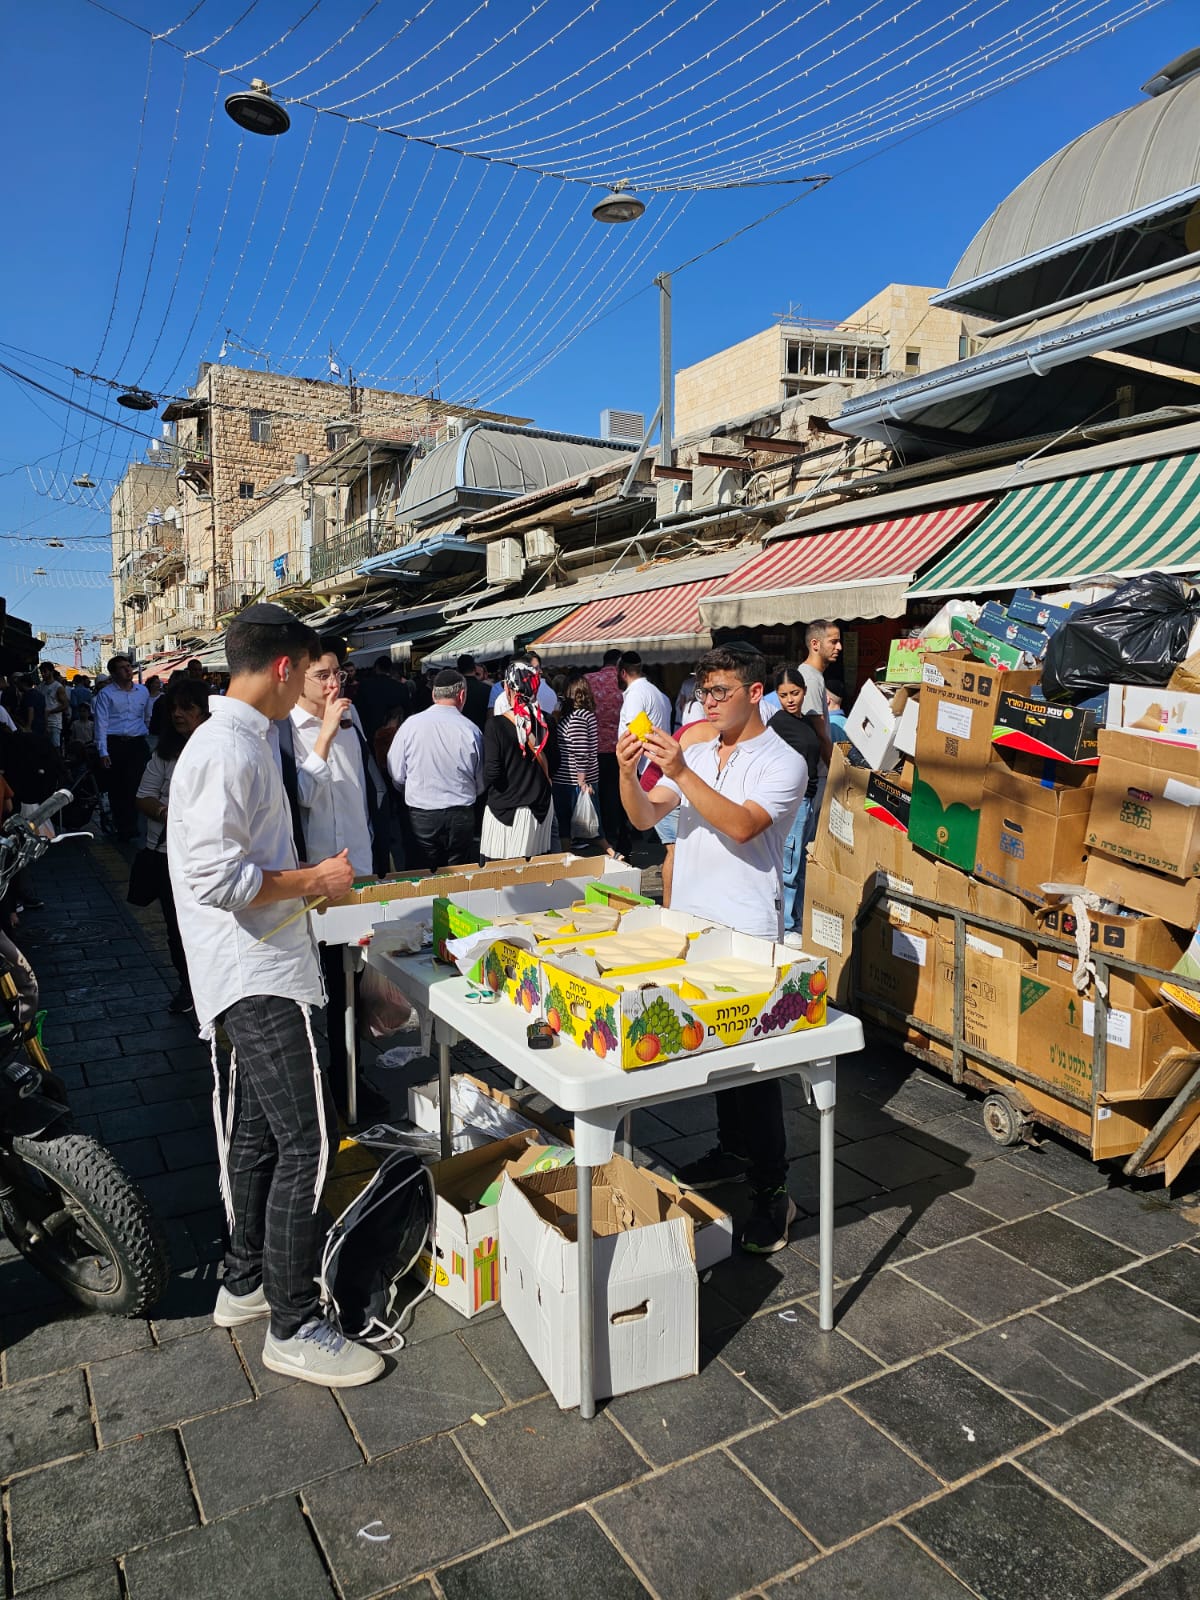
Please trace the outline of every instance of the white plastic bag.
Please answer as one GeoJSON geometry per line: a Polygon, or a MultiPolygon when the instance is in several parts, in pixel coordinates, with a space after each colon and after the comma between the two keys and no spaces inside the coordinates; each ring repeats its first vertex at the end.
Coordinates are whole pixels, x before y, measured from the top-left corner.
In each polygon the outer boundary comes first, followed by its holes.
{"type": "Polygon", "coordinates": [[[576,839],[593,839],[600,833],[600,823],[596,808],[590,792],[581,789],[575,804],[572,816],[572,837],[576,839]]]}

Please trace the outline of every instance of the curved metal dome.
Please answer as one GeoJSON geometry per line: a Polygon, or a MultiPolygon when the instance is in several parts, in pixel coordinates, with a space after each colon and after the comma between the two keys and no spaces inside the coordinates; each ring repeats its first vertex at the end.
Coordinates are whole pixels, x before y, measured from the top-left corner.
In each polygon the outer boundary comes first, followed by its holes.
{"type": "MultiPolygon", "coordinates": [[[[1090,129],[1042,164],[996,208],[965,251],[946,289],[934,302],[991,315],[1006,315],[1010,311],[987,286],[1027,273],[1048,260],[1078,253],[1089,245],[1195,204],[1200,198],[1200,73],[1195,73],[1090,129]]],[[[1028,286],[1021,296],[1030,305],[1045,304],[1055,291],[1057,273],[1043,273],[1033,294],[1028,286]]],[[[1078,270],[1073,268],[1074,288],[1082,287],[1078,270]]]]}

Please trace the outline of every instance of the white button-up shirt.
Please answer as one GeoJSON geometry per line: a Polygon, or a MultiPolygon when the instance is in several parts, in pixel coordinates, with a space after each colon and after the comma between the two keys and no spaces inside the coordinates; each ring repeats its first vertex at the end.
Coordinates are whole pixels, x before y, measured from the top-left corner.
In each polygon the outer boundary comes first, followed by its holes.
{"type": "Polygon", "coordinates": [[[267,717],[238,699],[211,697],[209,718],[191,735],[172,773],[168,854],[171,880],[201,1037],[211,1038],[214,1020],[237,1001],[257,994],[289,998],[302,1004],[323,1005],[325,997],[315,942],[307,913],[282,928],[278,926],[304,906],[298,899],[253,906],[266,872],[297,867],[288,803],[267,717]]]}
{"type": "Polygon", "coordinates": [[[96,696],[93,706],[97,750],[102,757],[109,754],[107,742],[110,736],[143,737],[148,733],[151,710],[150,695],[144,685],[135,683],[127,690],[120,689],[113,683],[108,683],[96,696]]]}
{"type": "MultiPolygon", "coordinates": [[[[326,761],[313,750],[323,720],[298,706],[291,712],[298,796],[303,815],[304,837],[309,860],[315,864],[346,849],[355,875],[370,875],[372,868],[372,839],[365,783],[375,781],[372,768],[365,772],[356,714],[352,707],[346,716],[353,726],[337,730],[326,761]]],[[[376,785],[377,799],[383,795],[376,785]]]]}
{"type": "Polygon", "coordinates": [[[451,806],[473,805],[477,796],[483,792],[482,766],[483,742],[480,730],[451,703],[436,703],[430,708],[406,719],[394,737],[388,753],[389,773],[396,786],[404,788],[407,806],[419,810],[442,810],[451,806]]]}

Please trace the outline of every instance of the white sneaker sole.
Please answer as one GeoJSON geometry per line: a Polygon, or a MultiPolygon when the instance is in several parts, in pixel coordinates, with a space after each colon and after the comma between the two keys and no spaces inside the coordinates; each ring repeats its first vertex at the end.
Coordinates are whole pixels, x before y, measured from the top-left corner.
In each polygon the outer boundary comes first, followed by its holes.
{"type": "Polygon", "coordinates": [[[225,1295],[218,1300],[213,1313],[213,1322],[219,1328],[232,1329],[269,1316],[270,1308],[265,1303],[252,1309],[237,1308],[236,1297],[225,1295]]]}
{"type": "Polygon", "coordinates": [[[788,1246],[790,1235],[790,1229],[798,1214],[798,1209],[794,1201],[789,1197],[788,1211],[784,1233],[778,1241],[766,1246],[748,1246],[743,1240],[740,1245],[744,1253],[754,1256],[769,1255],[777,1252],[788,1246]]]}
{"type": "Polygon", "coordinates": [[[385,1371],[385,1363],[382,1357],[376,1357],[377,1364],[358,1372],[348,1373],[323,1373],[298,1367],[293,1364],[273,1358],[268,1348],[264,1348],[262,1359],[263,1365],[271,1372],[323,1387],[339,1389],[361,1386],[373,1381],[385,1371]]]}

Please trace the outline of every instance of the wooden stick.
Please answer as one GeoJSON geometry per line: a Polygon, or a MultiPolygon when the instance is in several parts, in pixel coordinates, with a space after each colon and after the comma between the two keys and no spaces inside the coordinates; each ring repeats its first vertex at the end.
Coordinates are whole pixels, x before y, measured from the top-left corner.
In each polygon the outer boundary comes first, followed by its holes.
{"type": "Polygon", "coordinates": [[[325,903],[327,897],[321,896],[309,902],[304,903],[299,910],[287,917],[273,928],[266,934],[259,937],[257,942],[266,942],[272,938],[279,932],[305,915],[325,903]]]}

